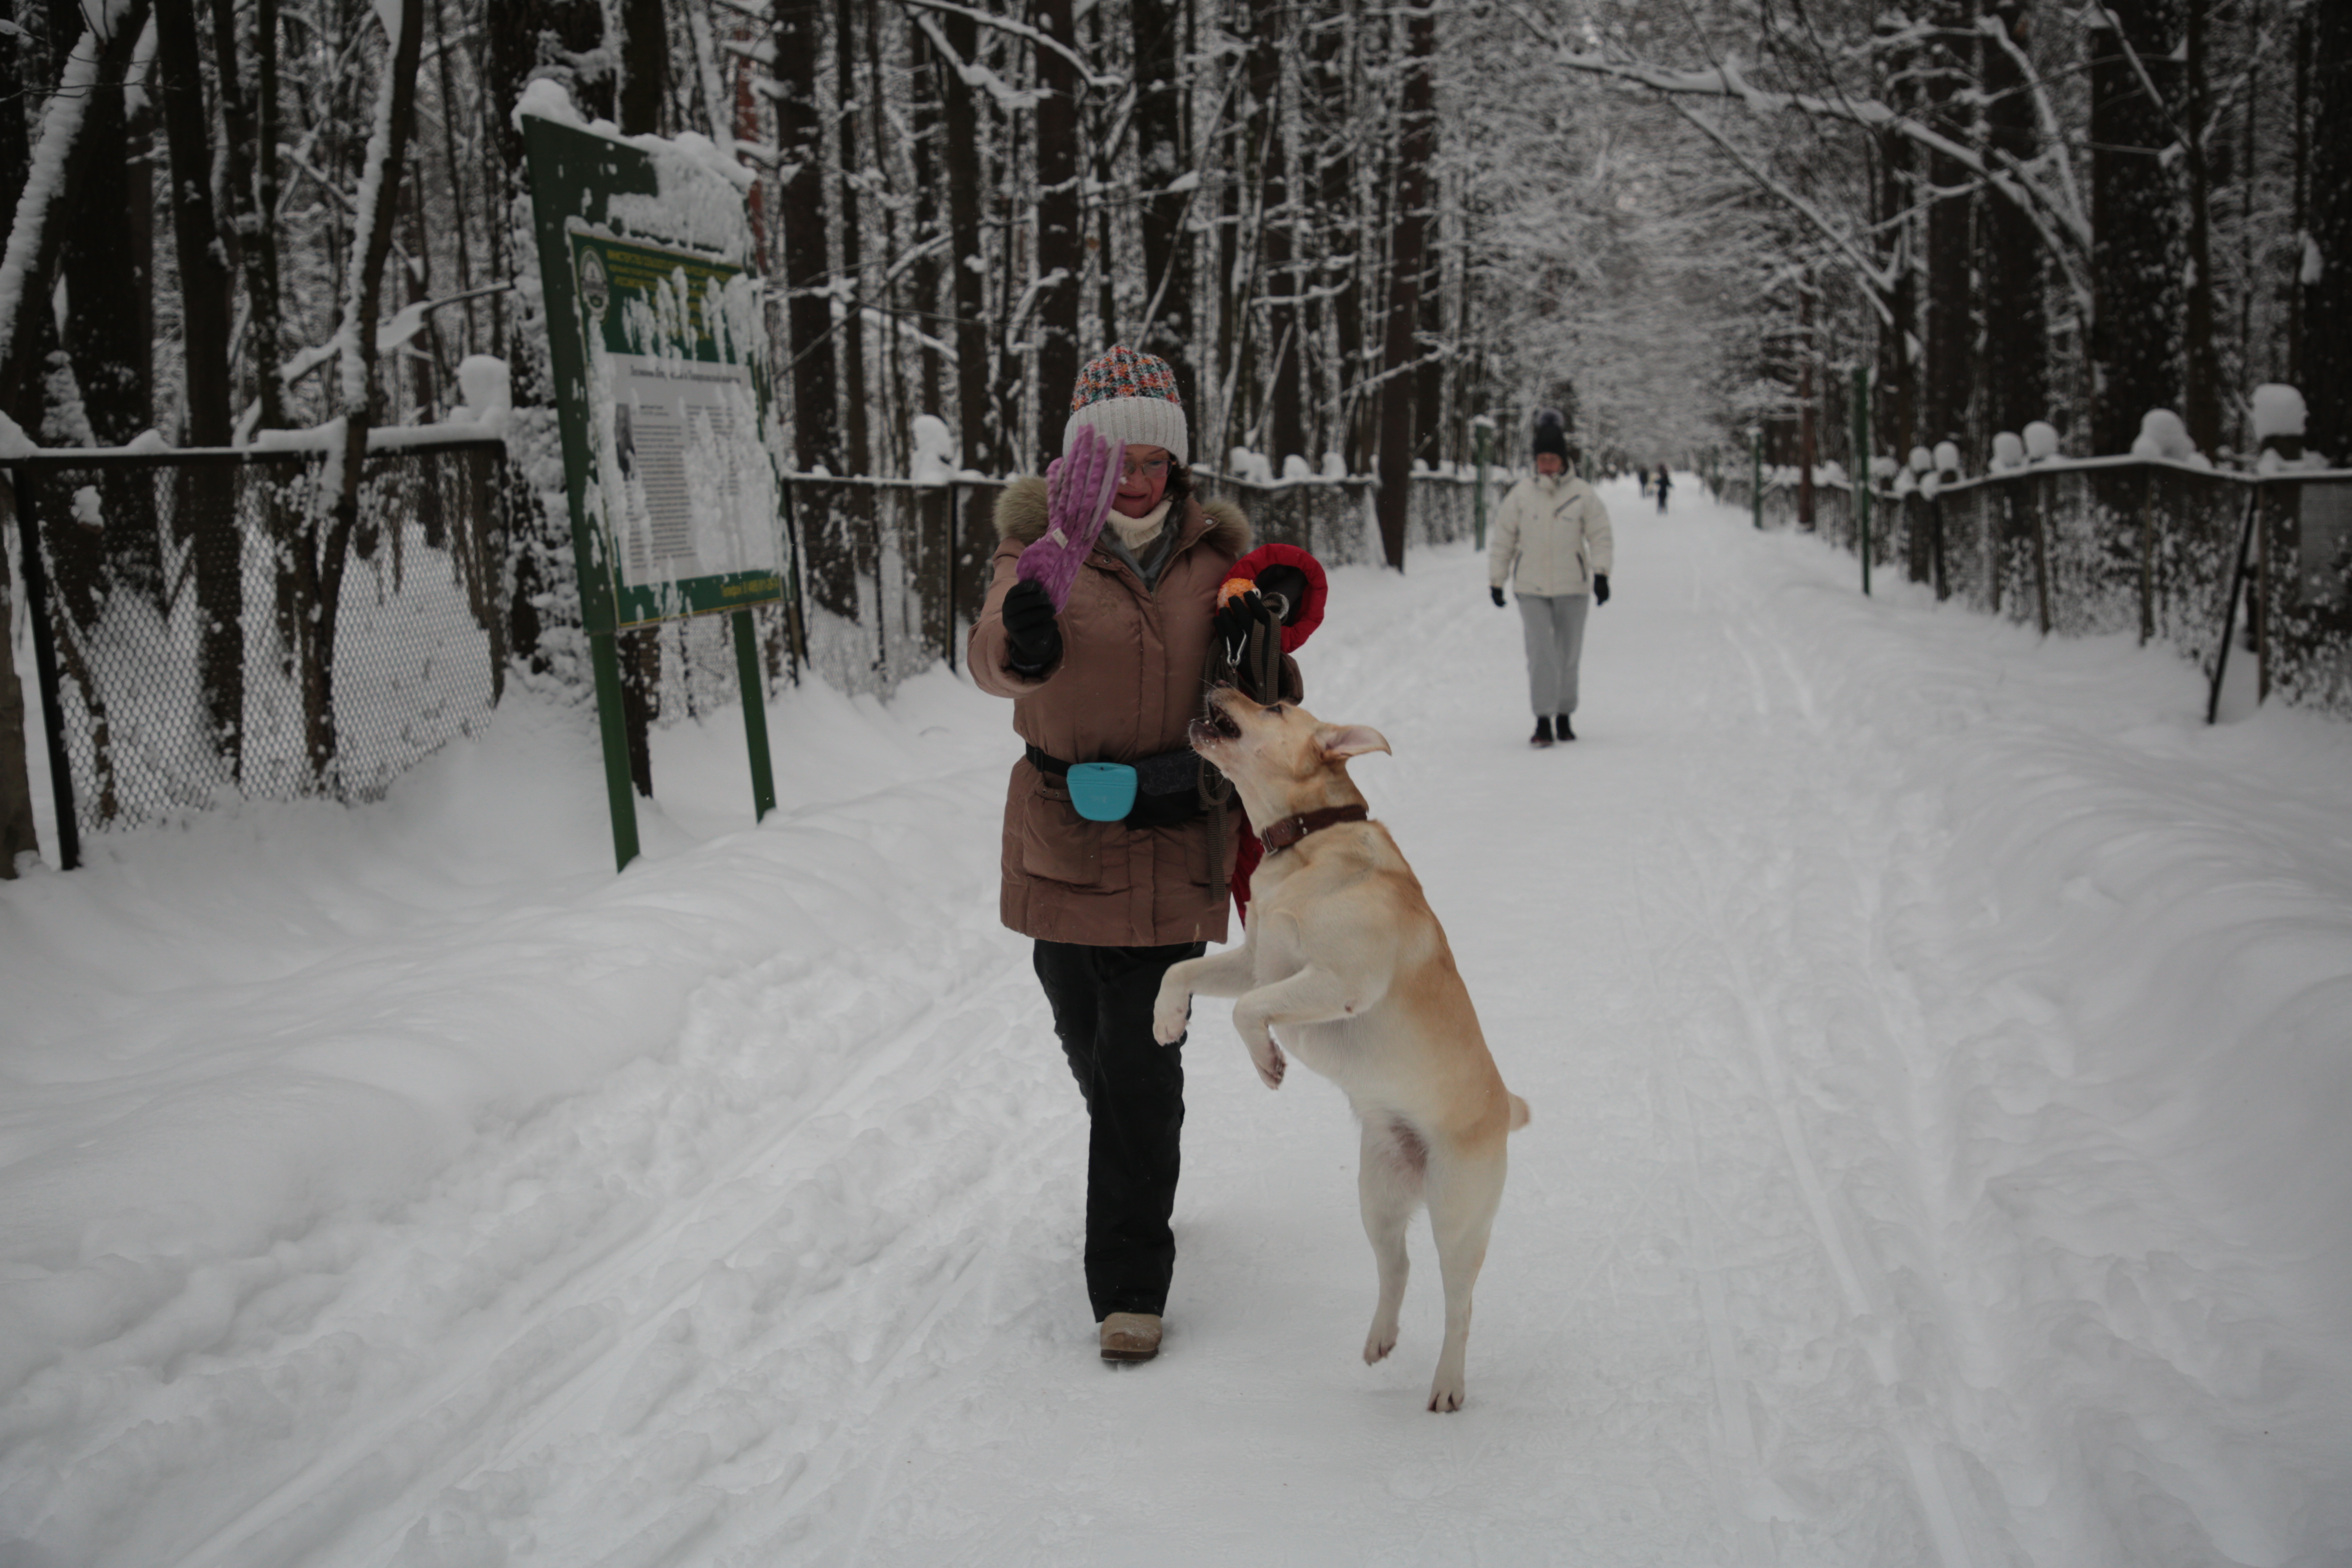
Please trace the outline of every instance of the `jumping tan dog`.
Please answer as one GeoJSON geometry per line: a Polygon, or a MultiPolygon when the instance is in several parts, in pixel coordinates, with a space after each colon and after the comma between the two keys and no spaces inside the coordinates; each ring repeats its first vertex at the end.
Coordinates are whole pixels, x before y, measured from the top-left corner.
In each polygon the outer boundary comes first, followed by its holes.
{"type": "Polygon", "coordinates": [[[1262,707],[1227,688],[1210,700],[1213,717],[1192,725],[1191,745],[1234,782],[1267,848],[1254,876],[1244,945],[1172,966],[1156,1000],[1155,1036],[1164,1044],[1182,1037],[1193,994],[1236,998],[1233,1019],[1267,1087],[1279,1088],[1286,1068],[1283,1047],[1346,1091],[1363,1126],[1359,1184],[1362,1218],[1379,1266],[1379,1297],[1363,1358],[1376,1363],[1393,1350],[1409,1267],[1404,1235],[1412,1212],[1427,1204],[1445,1292],[1445,1334],[1429,1400],[1432,1412],[1460,1408],[1473,1290],[1505,1184],[1507,1134],[1528,1121],[1527,1102],[1505,1089],[1441,926],[1388,830],[1366,819],[1365,799],[1348,777],[1347,759],[1390,746],[1373,729],[1324,724],[1294,704],[1262,707]]]}

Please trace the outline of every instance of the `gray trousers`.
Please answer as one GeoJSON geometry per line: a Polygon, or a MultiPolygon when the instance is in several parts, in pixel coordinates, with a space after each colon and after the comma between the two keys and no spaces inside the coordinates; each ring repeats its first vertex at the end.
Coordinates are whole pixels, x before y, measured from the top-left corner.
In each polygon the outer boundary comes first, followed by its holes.
{"type": "Polygon", "coordinates": [[[1517,594],[1517,600],[1523,622],[1528,673],[1531,710],[1539,717],[1573,713],[1578,704],[1580,652],[1586,619],[1591,601],[1589,593],[1548,596],[1517,594]]]}

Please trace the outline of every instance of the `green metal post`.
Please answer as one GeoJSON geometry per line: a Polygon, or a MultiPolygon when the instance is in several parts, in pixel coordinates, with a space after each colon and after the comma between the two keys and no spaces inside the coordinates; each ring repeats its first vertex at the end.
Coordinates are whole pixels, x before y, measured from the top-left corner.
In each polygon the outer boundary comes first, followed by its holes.
{"type": "Polygon", "coordinates": [[[755,808],[755,821],[762,819],[776,805],[772,763],[764,710],[764,683],[761,678],[756,632],[750,609],[736,610],[730,617],[731,636],[735,645],[755,808]]]}
{"type": "Polygon", "coordinates": [[[621,687],[614,633],[604,632],[590,634],[593,669],[617,870],[624,869],[640,852],[635,805],[635,789],[630,767],[623,712],[621,687]]]}
{"type": "Polygon", "coordinates": [[[1763,527],[1763,507],[1761,472],[1761,435],[1760,427],[1751,431],[1751,489],[1753,525],[1756,530],[1761,531],[1763,527]]]}
{"type": "Polygon", "coordinates": [[[1871,564],[1871,456],[1869,403],[1869,374],[1866,366],[1857,364],[1853,371],[1853,450],[1855,471],[1851,480],[1858,526],[1862,570],[1862,588],[1866,596],[1870,594],[1871,564]]]}

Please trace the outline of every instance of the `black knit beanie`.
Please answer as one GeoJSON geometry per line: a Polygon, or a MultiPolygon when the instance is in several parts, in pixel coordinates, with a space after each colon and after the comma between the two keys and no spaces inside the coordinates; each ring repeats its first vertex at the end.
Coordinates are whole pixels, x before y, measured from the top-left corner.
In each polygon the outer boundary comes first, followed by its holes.
{"type": "Polygon", "coordinates": [[[1541,409],[1536,414],[1532,452],[1538,456],[1549,452],[1559,457],[1564,467],[1570,466],[1570,450],[1561,414],[1555,409],[1541,409]]]}

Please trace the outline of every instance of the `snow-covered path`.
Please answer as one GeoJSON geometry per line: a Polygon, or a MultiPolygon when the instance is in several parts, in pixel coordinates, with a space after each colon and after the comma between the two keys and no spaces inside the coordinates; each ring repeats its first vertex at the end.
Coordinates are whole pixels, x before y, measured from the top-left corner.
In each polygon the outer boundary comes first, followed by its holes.
{"type": "Polygon", "coordinates": [[[1397,750],[1353,768],[1444,920],[1506,1079],[1532,1102],[1479,1295],[1464,1413],[1423,1411],[1440,1311],[1423,1228],[1398,1353],[1374,1369],[1358,1358],[1373,1291],[1345,1102],[1311,1074],[1266,1093],[1215,1002],[1196,1009],[1167,1353],[1140,1369],[1100,1364],[1077,1272],[1084,1124],[1020,942],[994,924],[995,824],[1011,750],[1004,707],[939,672],[884,707],[808,690],[773,711],[783,813],[752,830],[732,721],[664,735],[646,862],[612,879],[583,728],[526,705],[368,812],[257,809],[126,842],[92,870],[0,890],[0,1563],[357,1565],[884,1563],[2304,1564],[2352,1562],[2352,848],[2344,727],[2274,711],[2207,731],[2195,673],[2159,650],[2042,642],[1893,585],[1860,598],[1849,560],[1805,540],[1755,535],[1686,484],[1664,520],[1617,487],[1618,597],[1592,616],[1577,743],[1528,749],[1517,616],[1486,604],[1484,562],[1460,548],[1336,576],[1331,619],[1303,656],[1315,711],[1381,728],[1397,750]]]}

